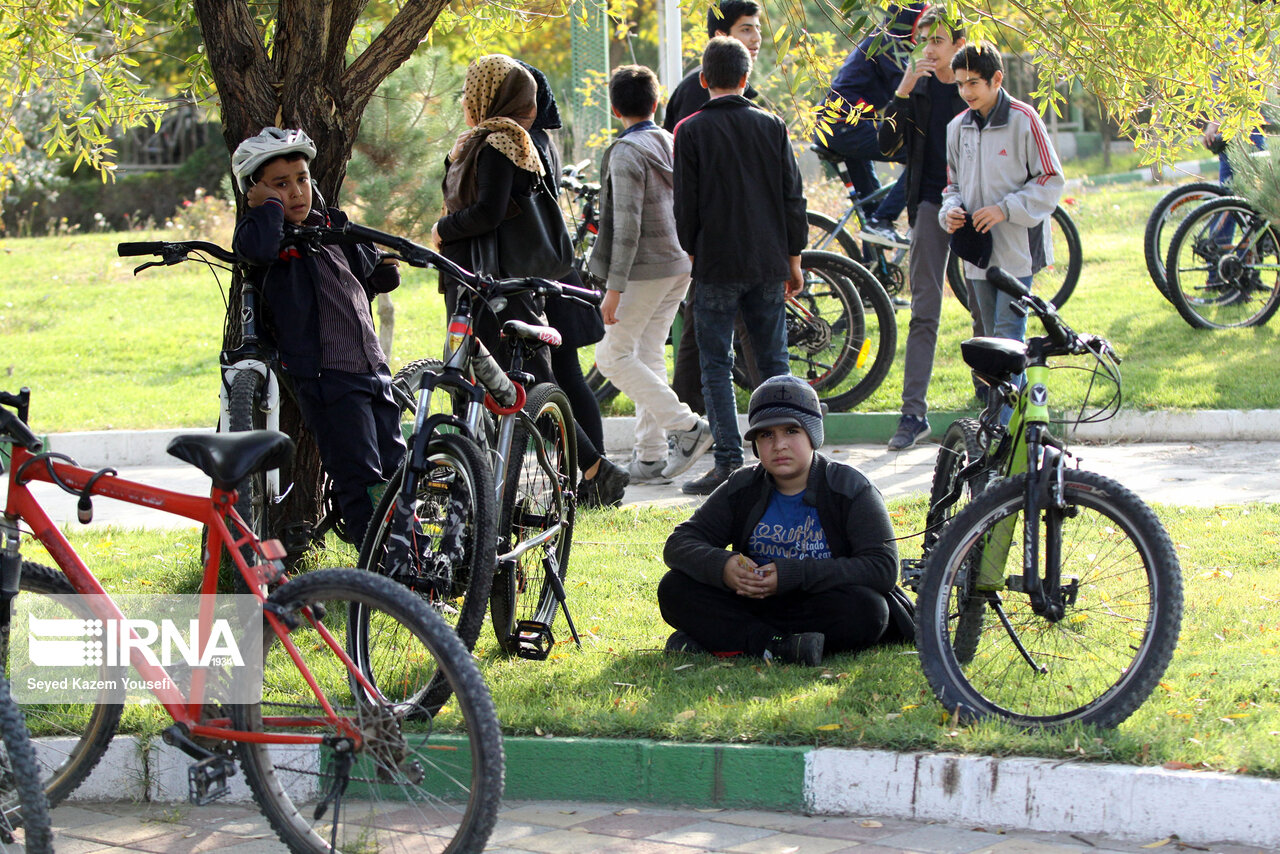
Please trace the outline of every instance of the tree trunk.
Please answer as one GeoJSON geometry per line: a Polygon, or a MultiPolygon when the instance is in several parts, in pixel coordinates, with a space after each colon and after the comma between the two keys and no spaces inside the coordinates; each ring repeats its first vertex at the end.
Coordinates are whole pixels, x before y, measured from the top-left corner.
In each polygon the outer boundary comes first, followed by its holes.
{"type": "Polygon", "coordinates": [[[377,297],[378,335],[380,347],[389,361],[391,359],[395,325],[395,309],[394,304],[389,294],[381,293],[377,297]]]}
{"type": "MultiPolygon", "coordinates": [[[[269,126],[305,129],[318,148],[310,170],[327,204],[335,207],[365,107],[385,77],[400,66],[423,40],[448,0],[405,0],[396,16],[348,66],[347,53],[352,33],[367,0],[281,0],[277,3],[274,40],[269,51],[247,0],[193,0],[219,101],[224,137],[230,153],[244,139],[269,126]]],[[[290,394],[282,400],[281,427],[297,444],[291,488],[284,503],[280,530],[274,534],[294,546],[303,540],[299,535],[321,517],[321,466],[315,445],[290,394]]],[[[238,339],[240,329],[231,329],[228,337],[238,339]]],[[[238,214],[245,199],[237,192],[238,214]]]]}

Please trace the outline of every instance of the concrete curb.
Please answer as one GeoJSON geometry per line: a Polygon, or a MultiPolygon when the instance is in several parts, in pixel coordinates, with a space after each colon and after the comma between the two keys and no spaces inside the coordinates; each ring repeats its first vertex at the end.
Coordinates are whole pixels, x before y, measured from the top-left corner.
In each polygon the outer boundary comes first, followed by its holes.
{"type": "MultiPolygon", "coordinates": [[[[1280,440],[1280,410],[1199,410],[1193,411],[1124,412],[1107,421],[1068,429],[1067,438],[1072,441],[1111,442],[1234,441],[1280,440]]],[[[86,466],[147,466],[174,463],[164,450],[173,437],[184,433],[209,432],[206,428],[133,431],[105,431],[51,434],[45,437],[47,449],[70,455],[86,466]]],[[[832,413],[825,418],[826,443],[885,443],[897,427],[899,413],[832,413]]],[[[635,417],[604,418],[605,445],[609,452],[623,454],[629,452],[635,439],[635,417]]],[[[976,414],[970,411],[937,411],[929,413],[933,434],[940,436],[954,419],[976,414]]],[[[739,415],[740,430],[746,429],[746,415],[739,415]]]]}
{"type": "MultiPolygon", "coordinates": [[[[1280,813],[1266,807],[1280,799],[1280,781],[1218,773],[1051,760],[928,753],[902,754],[879,750],[673,743],[635,740],[507,738],[506,743],[506,798],[683,805],[704,808],[750,808],[827,815],[877,815],[921,821],[960,822],[1016,830],[1089,833],[1145,838],[1177,835],[1184,839],[1221,839],[1273,849],[1280,846],[1280,813]]],[[[146,746],[136,737],[117,738],[99,766],[71,800],[83,801],[130,799],[172,804],[186,799],[188,757],[155,739],[146,746]]],[[[249,803],[250,795],[241,775],[235,776],[228,801],[249,803]]],[[[309,778],[300,778],[293,795],[308,796],[309,778]]]]}

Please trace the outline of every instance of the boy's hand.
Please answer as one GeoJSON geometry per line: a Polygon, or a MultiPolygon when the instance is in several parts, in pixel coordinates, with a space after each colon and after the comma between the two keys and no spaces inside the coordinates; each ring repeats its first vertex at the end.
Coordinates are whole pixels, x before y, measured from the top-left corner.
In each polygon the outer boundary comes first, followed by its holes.
{"type": "Polygon", "coordinates": [[[618,322],[617,314],[616,313],[621,294],[619,291],[611,290],[607,290],[605,296],[600,305],[600,310],[603,321],[606,325],[612,325],[618,322]]]}
{"type": "Polygon", "coordinates": [[[1220,123],[1216,121],[1208,121],[1205,126],[1202,135],[1202,143],[1206,149],[1210,149],[1218,132],[1220,127],[1220,123]]]}
{"type": "Polygon", "coordinates": [[[790,269],[788,278],[784,286],[784,295],[787,297],[797,296],[803,289],[804,285],[800,256],[789,256],[789,261],[790,269]]]}
{"type": "Polygon", "coordinates": [[[777,593],[777,581],[776,566],[772,563],[760,566],[746,556],[734,554],[726,562],[723,572],[724,581],[727,587],[740,595],[752,598],[763,598],[777,593]]]}
{"type": "Polygon", "coordinates": [[[991,205],[982,208],[975,212],[972,217],[975,230],[981,233],[988,232],[995,225],[1006,220],[1006,216],[998,205],[991,205]]]}
{"type": "Polygon", "coordinates": [[[935,76],[937,65],[937,58],[928,58],[921,56],[908,62],[902,79],[895,92],[896,97],[906,98],[920,79],[926,77],[935,76]]]}
{"type": "Polygon", "coordinates": [[[963,208],[953,208],[947,211],[946,222],[946,232],[953,233],[964,226],[966,221],[966,213],[963,208]]]}
{"type": "Polygon", "coordinates": [[[260,206],[268,200],[273,198],[284,206],[285,202],[284,194],[280,191],[264,182],[259,182],[251,186],[246,193],[246,199],[248,206],[252,208],[260,206]]]}
{"type": "Polygon", "coordinates": [[[431,247],[438,251],[442,245],[438,232],[438,222],[432,225],[430,236],[431,247]]]}

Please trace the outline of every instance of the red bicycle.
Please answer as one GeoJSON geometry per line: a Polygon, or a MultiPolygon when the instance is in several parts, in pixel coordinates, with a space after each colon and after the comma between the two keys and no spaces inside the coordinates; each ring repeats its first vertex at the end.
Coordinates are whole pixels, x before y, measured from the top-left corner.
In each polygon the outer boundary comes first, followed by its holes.
{"type": "MultiPolygon", "coordinates": [[[[191,801],[205,804],[225,794],[237,759],[257,803],[281,839],[295,852],[362,851],[480,851],[492,830],[503,789],[503,756],[499,726],[490,695],[472,658],[452,630],[418,598],[391,580],[354,569],[322,569],[289,579],[283,568],[284,547],[276,540],[260,541],[236,510],[237,487],[255,474],[288,462],[294,448],[288,436],[272,431],[178,436],[168,453],[199,468],[213,479],[210,496],[184,494],[121,478],[111,469],[91,470],[58,453],[44,452],[28,425],[29,389],[16,394],[0,392],[0,442],[12,445],[5,510],[0,522],[0,637],[7,667],[27,633],[9,632],[10,603],[16,595],[95,594],[44,600],[72,620],[122,620],[123,613],[28,489],[31,482],[50,482],[80,497],[80,520],[91,520],[94,498],[121,500],[185,517],[207,526],[200,606],[216,592],[219,564],[225,554],[262,608],[263,684],[261,702],[204,702],[196,678],[189,694],[175,686],[184,683],[177,663],[167,669],[130,649],[130,663],[174,722],[161,735],[190,756],[191,801]],[[57,570],[21,559],[22,536],[34,537],[53,557],[57,570]],[[420,700],[444,683],[455,697],[445,714],[432,715],[420,700]]],[[[61,801],[87,776],[106,750],[122,715],[121,695],[103,688],[93,702],[26,705],[27,720],[34,734],[59,736],[46,743],[41,771],[50,804],[61,801]]],[[[100,685],[113,684],[123,667],[107,658],[96,666],[100,685]]]]}

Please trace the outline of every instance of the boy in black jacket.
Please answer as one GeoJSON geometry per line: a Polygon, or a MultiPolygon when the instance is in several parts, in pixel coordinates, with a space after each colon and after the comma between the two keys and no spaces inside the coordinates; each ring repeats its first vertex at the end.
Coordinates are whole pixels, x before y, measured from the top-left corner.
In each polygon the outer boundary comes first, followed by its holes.
{"type": "Polygon", "coordinates": [[[802,181],[785,122],[742,97],[751,65],[749,51],[737,40],[723,36],[712,39],[703,54],[702,81],[712,96],[704,108],[681,122],[675,135],[673,189],[677,238],[692,260],[694,314],[707,415],[715,440],[715,466],[706,476],[683,485],[684,493],[707,495],[743,463],[732,377],[732,340],[735,317],[741,311],[762,379],[790,372],[785,337],[784,295],[799,293],[803,285],[799,259],[807,238],[806,207],[802,181]]]}
{"type": "Polygon", "coordinates": [[[314,249],[281,245],[291,226],[343,224],[347,216],[335,208],[314,208],[309,163],[317,151],[303,131],[269,128],[243,142],[232,156],[233,172],[250,208],[236,226],[232,247],[240,258],[265,267],[260,281],[282,370],[288,375],[305,424],[314,436],[323,465],[332,479],[346,529],[358,545],[363,539],[378,495],[403,458],[405,446],[400,430],[399,411],[391,395],[391,377],[373,327],[370,302],[376,293],[390,291],[400,283],[395,264],[381,264],[377,249],[369,244],[314,249]]]}
{"type": "Polygon", "coordinates": [[[735,472],[688,520],[677,527],[667,540],[663,556],[670,570],[659,583],[658,598],[663,618],[677,630],[667,641],[667,652],[737,652],[811,665],[821,664],[824,652],[853,652],[884,641],[911,638],[910,616],[894,598],[898,564],[892,524],[880,493],[858,469],[814,453],[823,443],[822,410],[815,391],[802,379],[788,375],[766,380],[751,396],[747,434],[761,464],[735,472]]]}

